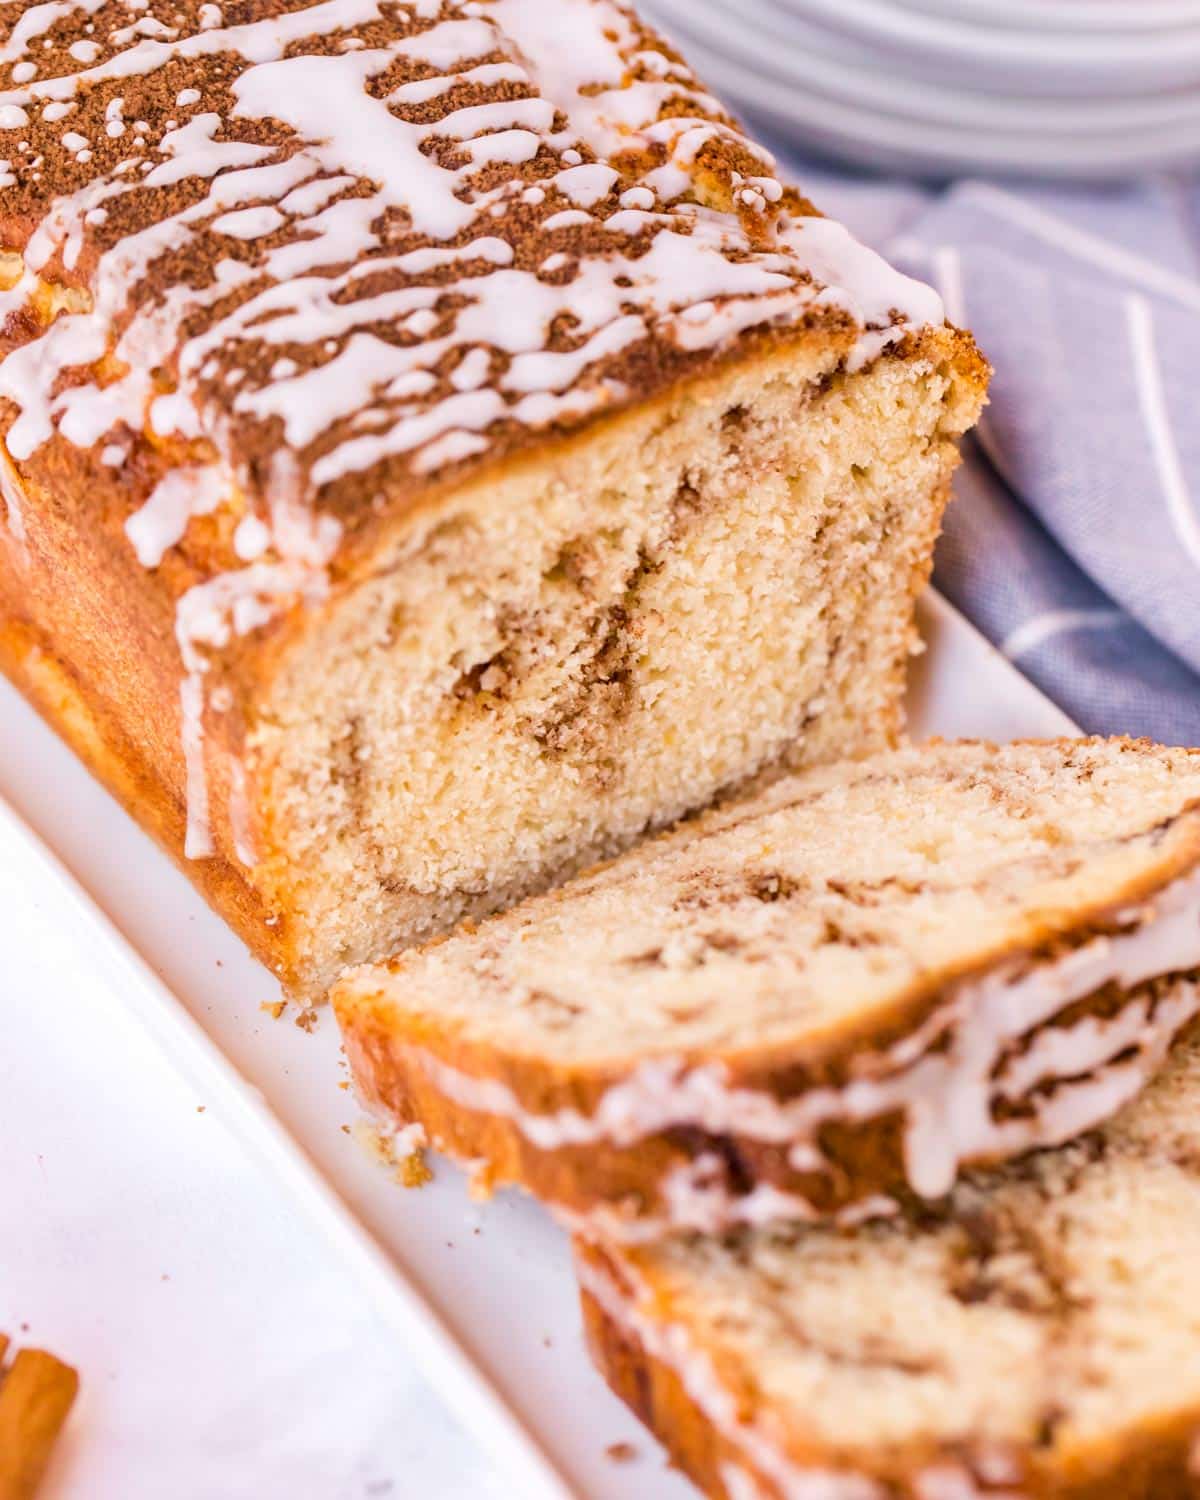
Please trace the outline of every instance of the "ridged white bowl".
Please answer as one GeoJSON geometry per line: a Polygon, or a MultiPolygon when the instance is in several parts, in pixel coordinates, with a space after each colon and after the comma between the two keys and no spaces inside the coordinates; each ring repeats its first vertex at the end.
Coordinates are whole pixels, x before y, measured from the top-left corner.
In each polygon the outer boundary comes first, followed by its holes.
{"type": "Polygon", "coordinates": [[[648,8],[716,89],[799,145],[811,145],[858,162],[925,173],[1004,172],[1099,178],[1200,163],[1200,0],[843,0],[738,0],[645,0],[648,8]]]}

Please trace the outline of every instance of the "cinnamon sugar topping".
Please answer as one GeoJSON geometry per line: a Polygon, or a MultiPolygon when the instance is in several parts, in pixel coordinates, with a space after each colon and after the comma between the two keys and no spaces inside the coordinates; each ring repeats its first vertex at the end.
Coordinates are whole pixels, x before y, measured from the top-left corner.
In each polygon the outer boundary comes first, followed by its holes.
{"type": "Polygon", "coordinates": [[[93,304],[17,341],[0,370],[0,390],[16,408],[6,445],[21,463],[57,434],[82,447],[116,440],[124,428],[208,442],[245,486],[263,455],[283,442],[296,457],[290,485],[307,496],[390,463],[420,474],[485,452],[512,429],[575,421],[641,392],[662,367],[718,346],[749,326],[792,323],[831,304],[887,336],[903,322],[941,319],[935,298],[861,252],[837,225],[795,213],[763,152],[748,140],[661,41],[610,0],[434,0],[209,5],[66,0],[48,6],[0,5],[10,31],[0,51],[0,146],[10,179],[2,235],[25,259],[25,276],[3,296],[7,315],[28,303],[40,278],[83,283],[93,304]],[[458,372],[488,356],[483,378],[464,384],[458,372]]]}

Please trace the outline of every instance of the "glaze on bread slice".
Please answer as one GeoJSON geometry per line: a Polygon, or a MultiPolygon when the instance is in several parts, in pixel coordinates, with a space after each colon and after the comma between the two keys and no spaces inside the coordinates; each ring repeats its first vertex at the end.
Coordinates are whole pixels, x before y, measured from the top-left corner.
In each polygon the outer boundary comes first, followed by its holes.
{"type": "Polygon", "coordinates": [[[343,979],[333,995],[359,1091],[374,1111],[401,1124],[419,1120],[446,1150],[541,1196],[571,1222],[622,1239],[784,1218],[863,1217],[913,1196],[936,1200],[950,1189],[961,1167],[1061,1142],[1108,1117],[1135,1093],[1199,1004],[1192,983],[1172,981],[1200,967],[1200,755],[1141,742],[1091,740],[993,746],[970,742],[909,749],[784,778],[747,800],[735,800],[512,912],[343,979]]]}
{"type": "Polygon", "coordinates": [[[614,0],[272,0],[268,3],[77,4],[0,5],[0,663],[291,989],[320,996],[345,965],[386,954],[549,885],[779,762],[806,763],[889,743],[898,734],[914,597],[926,578],[961,434],[978,416],[988,372],[969,335],[946,325],[938,295],[895,271],[794,191],[667,43],[614,0]]]}
{"type": "Polygon", "coordinates": [[[1071,1144],[964,1180],[938,1210],[863,1226],[849,1234],[814,1228],[742,1230],[722,1240],[685,1237],[638,1249],[577,1243],[585,1317],[594,1356],[610,1381],[713,1500],[1187,1500],[1200,1490],[1200,1042],[1193,1033],[1147,1090],[1104,1128],[1071,1144]]]}

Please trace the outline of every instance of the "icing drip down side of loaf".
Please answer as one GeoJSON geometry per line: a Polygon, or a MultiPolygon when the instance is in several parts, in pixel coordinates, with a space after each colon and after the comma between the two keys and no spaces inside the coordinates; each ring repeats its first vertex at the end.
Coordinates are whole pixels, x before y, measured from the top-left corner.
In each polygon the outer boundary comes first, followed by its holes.
{"type": "Polygon", "coordinates": [[[212,852],[203,785],[203,678],[211,653],[326,587],[326,571],[356,511],[520,443],[525,436],[622,406],[718,354],[747,329],[786,328],[816,316],[853,328],[852,365],[864,363],[909,329],[943,321],[937,295],[897,273],[779,184],[770,157],[748,140],[669,48],[613,0],[341,0],[163,4],[163,0],[73,0],[30,6],[0,2],[0,432],[14,469],[3,468],[8,528],[21,538],[20,472],[56,445],[97,452],[99,463],[120,471],[134,453],[160,465],[158,482],[127,522],[129,543],[145,567],[158,568],[195,517],[232,505],[240,515],[231,556],[181,593],[176,626],[185,674],[180,708],[189,768],[189,855],[212,852]]]}

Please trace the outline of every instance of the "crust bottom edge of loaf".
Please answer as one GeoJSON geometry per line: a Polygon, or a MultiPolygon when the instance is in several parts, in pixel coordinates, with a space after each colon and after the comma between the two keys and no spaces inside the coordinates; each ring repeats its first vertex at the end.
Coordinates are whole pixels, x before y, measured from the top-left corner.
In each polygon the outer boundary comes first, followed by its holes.
{"type": "MultiPolygon", "coordinates": [[[[1164,1414],[1162,1421],[1108,1434],[1105,1443],[1059,1455],[1003,1450],[1004,1472],[1020,1469],[1023,1477],[989,1484],[976,1470],[964,1447],[880,1454],[853,1464],[836,1455],[813,1455],[809,1475],[814,1500],[989,1500],[1168,1500],[1195,1500],[1200,1491],[1197,1451],[1200,1409],[1164,1414]]],[[[741,1444],[729,1438],[690,1393],[677,1365],[651,1352],[631,1324],[603,1305],[587,1284],[589,1269],[616,1284],[612,1263],[600,1245],[575,1238],[584,1338],[594,1364],[613,1391],[666,1449],[672,1465],[684,1472],[710,1500],[802,1500],[805,1473],[779,1451],[790,1485],[765,1472],[741,1444]]],[[[743,1421],[752,1415],[749,1399],[727,1391],[722,1397],[743,1421]]],[[[994,1451],[981,1443],[981,1455],[994,1451]]]]}

